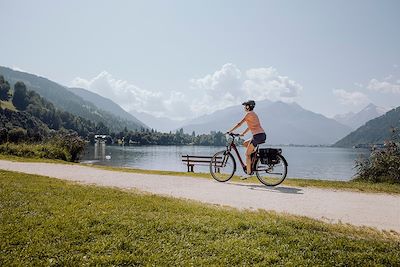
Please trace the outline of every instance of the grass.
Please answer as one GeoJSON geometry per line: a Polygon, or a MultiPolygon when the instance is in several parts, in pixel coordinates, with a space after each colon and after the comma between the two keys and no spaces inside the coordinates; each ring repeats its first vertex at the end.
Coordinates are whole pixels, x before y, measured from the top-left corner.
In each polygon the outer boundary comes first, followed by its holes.
{"type": "Polygon", "coordinates": [[[49,159],[36,157],[31,158],[29,157],[21,157],[12,155],[8,155],[0,154],[0,160],[6,160],[16,162],[28,162],[47,163],[51,163],[64,164],[68,165],[77,164],[79,165],[79,163],[75,163],[62,160],[53,159],[49,159]]]}
{"type": "Polygon", "coordinates": [[[0,266],[55,266],[100,265],[104,266],[117,265],[245,265],[330,266],[334,265],[353,266],[400,266],[400,237],[397,233],[387,232],[341,224],[329,224],[303,217],[284,215],[261,211],[254,212],[237,210],[130,191],[123,191],[115,189],[80,185],[40,176],[0,171],[0,266]]]}
{"type": "Polygon", "coordinates": [[[11,99],[8,101],[6,101],[0,100],[0,107],[3,109],[8,109],[13,111],[17,111],[17,110],[13,104],[11,100],[11,99]]]}
{"type": "MultiPolygon", "coordinates": [[[[359,181],[334,181],[310,179],[286,178],[282,185],[298,187],[314,187],[319,188],[341,190],[374,193],[381,193],[400,194],[400,184],[380,183],[375,183],[359,181]]],[[[84,164],[91,167],[108,170],[117,171],[136,173],[147,174],[181,176],[203,178],[212,179],[209,173],[194,173],[170,171],[152,170],[136,169],[130,168],[114,167],[88,164],[84,164]]],[[[73,164],[79,164],[77,163],[73,163],[60,160],[20,157],[0,154],[0,160],[8,160],[20,162],[43,162],[50,163],[73,164]]],[[[260,183],[255,177],[245,180],[240,180],[239,176],[234,176],[231,181],[249,183],[260,183]]]]}

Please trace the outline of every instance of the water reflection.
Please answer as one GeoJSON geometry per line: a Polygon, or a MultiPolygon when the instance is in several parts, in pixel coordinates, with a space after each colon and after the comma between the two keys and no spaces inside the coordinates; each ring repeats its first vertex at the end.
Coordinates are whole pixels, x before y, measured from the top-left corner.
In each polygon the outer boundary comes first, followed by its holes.
{"type": "Polygon", "coordinates": [[[94,145],[94,154],[93,158],[96,160],[105,160],[105,148],[106,146],[104,142],[99,142],[94,145]]]}
{"type": "MultiPolygon", "coordinates": [[[[102,144],[87,147],[82,162],[90,162],[95,164],[145,169],[183,171],[187,170],[187,166],[181,163],[182,155],[212,155],[219,151],[225,147],[196,146],[106,146],[102,144]],[[111,156],[110,160],[106,160],[106,156],[111,156]]],[[[349,180],[355,173],[354,165],[357,158],[361,155],[368,155],[368,150],[349,149],[321,147],[282,147],[284,155],[288,161],[288,176],[291,177],[336,180],[349,180]]],[[[195,166],[195,172],[207,172],[209,171],[207,166],[195,166]]],[[[239,147],[239,151],[243,158],[244,152],[243,147],[239,147]]],[[[237,168],[237,173],[242,174],[241,168],[237,168]]],[[[235,154],[234,156],[238,164],[239,164],[235,154]]]]}

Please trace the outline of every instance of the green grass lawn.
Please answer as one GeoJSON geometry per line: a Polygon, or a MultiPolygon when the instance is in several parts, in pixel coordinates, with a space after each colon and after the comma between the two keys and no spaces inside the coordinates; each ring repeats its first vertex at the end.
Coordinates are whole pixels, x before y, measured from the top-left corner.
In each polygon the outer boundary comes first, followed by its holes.
{"type": "Polygon", "coordinates": [[[315,265],[368,266],[376,265],[389,266],[400,266],[400,236],[396,233],[382,232],[367,228],[362,228],[339,224],[329,224],[306,218],[261,211],[254,212],[238,210],[130,191],[125,191],[109,188],[80,185],[45,177],[4,171],[0,171],[0,266],[15,266],[140,265],[264,265],[311,266],[315,265]]]}

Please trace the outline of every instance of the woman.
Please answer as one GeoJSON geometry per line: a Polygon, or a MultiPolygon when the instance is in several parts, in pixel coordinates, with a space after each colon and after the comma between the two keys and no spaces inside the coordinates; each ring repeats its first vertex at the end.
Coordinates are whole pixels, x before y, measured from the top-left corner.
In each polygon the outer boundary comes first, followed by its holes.
{"type": "Polygon", "coordinates": [[[244,136],[250,130],[253,135],[251,139],[246,140],[243,145],[246,147],[246,166],[247,174],[250,175],[251,173],[251,155],[254,151],[255,147],[260,144],[265,142],[266,138],[265,132],[261,126],[259,119],[257,115],[253,110],[255,106],[255,101],[250,100],[241,104],[245,106],[244,107],[246,113],[243,119],[235,126],[230,130],[229,129],[228,133],[234,132],[233,131],[241,126],[245,122],[247,123],[247,127],[243,133],[239,136],[244,136]]]}

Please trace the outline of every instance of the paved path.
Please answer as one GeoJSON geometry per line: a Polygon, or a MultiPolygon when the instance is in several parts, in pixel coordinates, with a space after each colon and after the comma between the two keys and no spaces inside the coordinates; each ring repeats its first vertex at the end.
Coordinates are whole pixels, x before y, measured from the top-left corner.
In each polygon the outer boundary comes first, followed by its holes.
{"type": "Polygon", "coordinates": [[[273,188],[268,188],[260,184],[222,183],[211,180],[199,178],[142,174],[103,170],[85,166],[42,163],[27,163],[6,161],[0,160],[0,169],[8,170],[41,175],[88,184],[92,184],[122,188],[134,188],[144,191],[162,195],[195,200],[207,203],[217,204],[246,209],[261,209],[305,216],[330,222],[339,222],[375,227],[379,229],[400,231],[400,196],[396,195],[351,192],[312,188],[290,187],[283,185],[273,188]]]}

